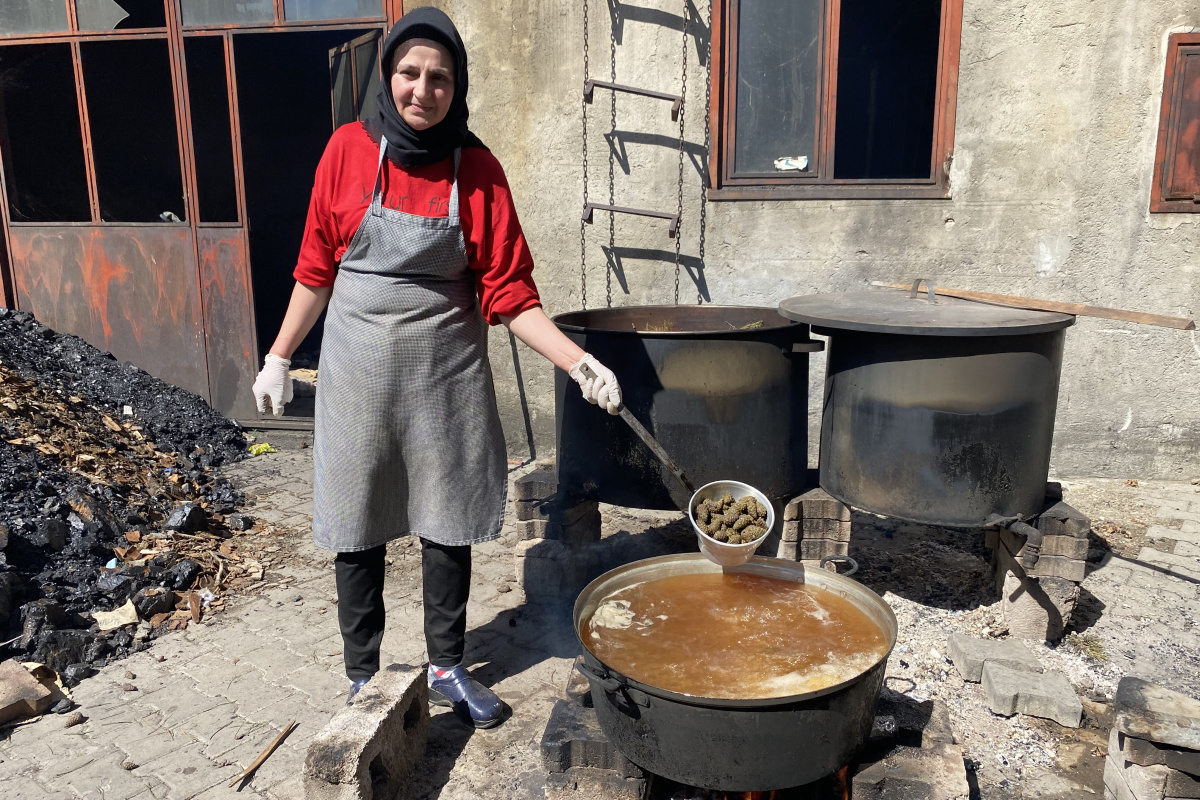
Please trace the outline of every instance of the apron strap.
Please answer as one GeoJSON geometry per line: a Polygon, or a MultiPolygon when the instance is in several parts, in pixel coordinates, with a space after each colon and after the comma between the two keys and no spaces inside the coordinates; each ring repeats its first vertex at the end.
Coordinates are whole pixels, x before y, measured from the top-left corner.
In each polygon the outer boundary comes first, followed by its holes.
{"type": "Polygon", "coordinates": [[[377,165],[376,178],[372,194],[372,199],[369,212],[372,216],[380,216],[382,205],[382,185],[384,164],[386,156],[387,143],[386,136],[381,135],[379,157],[377,165]]]}
{"type": "Polygon", "coordinates": [[[452,223],[458,224],[459,220],[459,188],[457,178],[461,156],[461,148],[456,148],[454,152],[454,168],[452,180],[452,190],[448,206],[448,217],[452,223]]]}

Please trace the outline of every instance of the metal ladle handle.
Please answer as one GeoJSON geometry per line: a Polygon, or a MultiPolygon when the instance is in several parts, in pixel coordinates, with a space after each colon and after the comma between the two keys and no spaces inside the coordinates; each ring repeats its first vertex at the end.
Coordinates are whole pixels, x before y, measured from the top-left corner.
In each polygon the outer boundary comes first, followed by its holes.
{"type": "MultiPolygon", "coordinates": [[[[655,455],[680,482],[690,494],[695,494],[696,488],[694,484],[657,441],[632,413],[622,401],[618,407],[619,415],[655,455]]],[[[598,380],[598,375],[586,364],[580,364],[580,370],[584,376],[592,380],[598,380]]]]}
{"type": "Polygon", "coordinates": [[[910,292],[909,299],[917,299],[920,290],[920,286],[923,281],[926,285],[927,297],[928,302],[932,303],[936,302],[935,288],[932,282],[926,278],[919,278],[914,280],[910,292]]]}

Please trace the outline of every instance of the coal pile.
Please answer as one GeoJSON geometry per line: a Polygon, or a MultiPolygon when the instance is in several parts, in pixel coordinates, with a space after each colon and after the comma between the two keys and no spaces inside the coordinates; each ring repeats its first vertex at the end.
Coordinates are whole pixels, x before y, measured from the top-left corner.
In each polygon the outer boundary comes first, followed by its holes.
{"type": "Polygon", "coordinates": [[[24,315],[0,311],[0,643],[0,657],[45,663],[72,685],[109,661],[145,647],[148,641],[220,607],[222,590],[263,572],[253,560],[239,557],[234,538],[254,523],[238,510],[244,498],[226,479],[213,475],[212,466],[245,457],[245,439],[239,427],[208,408],[201,399],[118,362],[76,338],[53,333],[24,315]]]}
{"type": "Polygon", "coordinates": [[[38,323],[31,314],[0,309],[0,362],[26,379],[46,388],[79,397],[87,404],[115,418],[137,421],[145,437],[163,450],[179,453],[200,467],[215,466],[245,458],[246,442],[239,426],[211,408],[197,395],[159,380],[133,365],[119,362],[110,354],[95,348],[76,336],[58,333],[38,323]]]}

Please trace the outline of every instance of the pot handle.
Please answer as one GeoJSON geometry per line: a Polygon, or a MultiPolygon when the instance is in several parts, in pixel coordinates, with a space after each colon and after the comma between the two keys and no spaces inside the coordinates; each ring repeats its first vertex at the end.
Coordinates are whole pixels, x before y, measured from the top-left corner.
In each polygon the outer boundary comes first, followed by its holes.
{"type": "Polygon", "coordinates": [[[847,577],[856,573],[859,568],[858,564],[855,559],[847,555],[834,555],[823,557],[819,562],[821,568],[825,568],[827,563],[849,563],[850,569],[844,573],[837,573],[847,577]]]}
{"type": "Polygon", "coordinates": [[[600,688],[607,693],[614,694],[618,692],[623,688],[623,684],[612,677],[606,671],[602,674],[583,662],[579,662],[575,666],[582,674],[590,680],[595,681],[600,688]]]}
{"type": "Polygon", "coordinates": [[[651,705],[648,695],[612,677],[607,671],[599,672],[583,662],[578,662],[574,666],[589,679],[594,681],[604,692],[624,699],[619,705],[635,705],[647,708],[651,705]]]}

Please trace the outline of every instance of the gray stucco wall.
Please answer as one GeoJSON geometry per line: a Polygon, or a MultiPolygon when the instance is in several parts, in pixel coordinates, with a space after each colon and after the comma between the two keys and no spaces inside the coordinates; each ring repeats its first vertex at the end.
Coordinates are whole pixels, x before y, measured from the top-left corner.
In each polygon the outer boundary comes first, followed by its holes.
{"type": "MultiPolygon", "coordinates": [[[[1167,37],[1170,32],[1200,30],[1200,11],[1192,0],[1071,0],[1050,4],[968,1],[964,10],[951,200],[710,202],[703,282],[711,302],[772,306],[794,294],[862,289],[872,280],[905,281],[921,275],[951,286],[1187,316],[1200,314],[1200,215],[1148,213],[1167,37]]],[[[579,0],[438,0],[459,26],[470,53],[472,125],[505,166],[537,265],[535,274],[549,314],[580,307],[582,4],[579,0]]],[[[1082,317],[1068,333],[1053,460],[1058,476],[1190,477],[1200,473],[1200,338],[1196,334],[1082,317]]],[[[615,166],[617,204],[674,209],[678,158],[670,140],[679,135],[665,102],[624,96],[618,99],[617,127],[629,164],[615,166]]],[[[638,9],[627,5],[616,54],[618,81],[675,93],[680,85],[682,0],[639,0],[638,9]]],[[[694,258],[698,252],[699,158],[703,141],[703,49],[705,29],[687,45],[688,87],[683,253],[694,258]]],[[[517,346],[539,457],[554,449],[553,369],[530,350],[517,346]]],[[[613,280],[613,305],[668,303],[673,299],[673,265],[667,261],[624,258],[624,285],[613,280]]],[[[493,331],[492,358],[511,455],[528,453],[509,340],[503,328],[493,331]]],[[[591,193],[607,199],[609,95],[599,90],[589,110],[591,193]]],[[[624,217],[616,220],[616,246],[674,252],[663,222],[624,217]]],[[[588,228],[588,306],[604,306],[607,218],[588,228]]],[[[604,80],[609,72],[609,5],[591,0],[591,73],[604,80]]],[[[812,361],[813,455],[823,367],[820,355],[812,361]]],[[[695,301],[696,286],[684,272],[680,301],[695,301]]]]}

